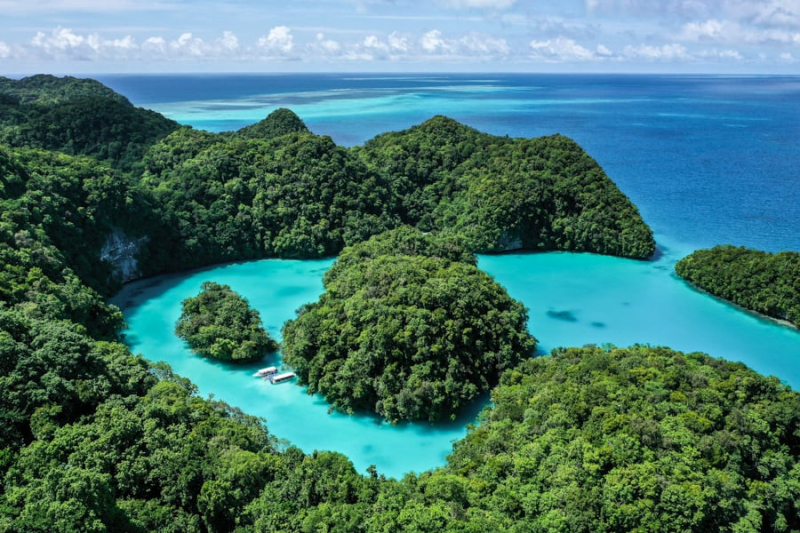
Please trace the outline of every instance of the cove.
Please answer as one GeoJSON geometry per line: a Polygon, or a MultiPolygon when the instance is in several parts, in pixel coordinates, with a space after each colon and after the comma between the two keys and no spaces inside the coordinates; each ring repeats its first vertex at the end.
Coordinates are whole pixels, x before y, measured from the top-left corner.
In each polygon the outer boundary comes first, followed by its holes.
{"type": "Polygon", "coordinates": [[[478,402],[455,422],[435,425],[424,423],[390,425],[373,416],[365,415],[350,416],[335,412],[329,414],[329,406],[320,395],[310,396],[295,383],[272,385],[251,375],[260,367],[280,364],[280,354],[267,355],[262,362],[250,365],[230,365],[202,358],[192,353],[183,341],[174,334],[174,326],[181,312],[181,300],[198,294],[202,283],[209,280],[228,285],[248,299],[251,306],[258,310],[269,334],[279,340],[282,324],[295,316],[295,310],[303,304],[316,300],[323,290],[322,277],[332,263],[333,259],[304,261],[272,259],[225,265],[203,270],[157,277],[128,284],[112,301],[122,309],[128,326],[124,339],[132,350],[151,360],[167,362],[179,375],[189,378],[204,396],[210,395],[241,409],[249,414],[265,418],[270,433],[310,453],[316,450],[331,450],[341,452],[350,458],[359,472],[374,464],[380,473],[398,478],[410,471],[420,472],[444,464],[446,455],[452,450],[452,442],[463,437],[468,423],[472,422],[487,400],[478,402]]]}
{"type": "MultiPolygon", "coordinates": [[[[112,301],[122,308],[127,322],[126,341],[134,351],[152,360],[167,362],[179,374],[193,380],[202,395],[212,395],[251,414],[265,418],[270,432],[309,453],[315,450],[337,450],[352,460],[359,473],[374,463],[380,473],[398,478],[410,471],[419,472],[443,465],[455,439],[460,439],[488,398],[478,402],[453,423],[436,425],[424,423],[389,425],[370,415],[350,416],[329,412],[328,405],[320,396],[310,396],[296,384],[271,385],[252,376],[257,367],[281,363],[279,354],[268,355],[260,364],[233,367],[193,355],[173,331],[183,298],[197,294],[203,281],[211,280],[229,285],[245,297],[260,313],[268,332],[280,340],[280,328],[302,304],[316,300],[323,289],[321,279],[334,260],[265,260],[219,266],[208,269],[139,281],[126,286],[112,301]]],[[[529,308],[529,329],[539,340],[539,353],[547,353],[554,347],[612,343],[620,347],[635,344],[663,345],[687,352],[698,351],[744,363],[763,374],[776,376],[796,389],[800,387],[800,369],[795,361],[800,354],[800,332],[741,310],[691,288],[674,274],[674,263],[688,252],[677,245],[662,245],[660,258],[644,262],[587,254],[563,253],[517,253],[479,257],[479,265],[529,308]]]]}

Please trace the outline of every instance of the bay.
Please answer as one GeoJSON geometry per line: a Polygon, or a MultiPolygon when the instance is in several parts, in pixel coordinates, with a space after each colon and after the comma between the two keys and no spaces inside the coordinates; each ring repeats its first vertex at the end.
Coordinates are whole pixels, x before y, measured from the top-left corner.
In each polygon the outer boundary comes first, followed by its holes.
{"type": "MultiPolygon", "coordinates": [[[[577,140],[636,204],[655,232],[660,252],[653,261],[641,262],[583,254],[553,253],[482,256],[478,263],[530,309],[530,330],[539,339],[541,354],[555,347],[607,343],[664,345],[686,351],[698,351],[740,362],[800,389],[800,332],[756,316],[692,289],[674,274],[674,262],[697,248],[728,242],[772,251],[800,249],[800,147],[800,77],[562,76],[526,75],[359,76],[345,75],[157,76],[113,76],[101,80],[141,104],[189,125],[221,132],[256,122],[278,107],[291,107],[317,134],[325,134],[344,145],[360,144],[380,132],[410,127],[436,114],[445,114],[483,131],[501,135],[534,136],[560,132],[577,140]]],[[[362,473],[370,463],[387,475],[397,476],[442,465],[454,439],[460,438],[485,399],[450,425],[408,424],[389,426],[369,416],[329,414],[327,403],[291,383],[275,387],[251,377],[256,367],[228,367],[193,356],[172,332],[183,298],[195,295],[205,279],[228,284],[251,300],[273,336],[301,304],[314,300],[322,290],[321,277],[332,260],[306,262],[265,260],[131,283],[116,299],[129,322],[128,343],[149,358],[169,362],[179,374],[189,377],[201,390],[265,419],[271,432],[308,452],[323,449],[344,452],[362,473]]],[[[262,365],[280,362],[275,355],[262,365]]]]}

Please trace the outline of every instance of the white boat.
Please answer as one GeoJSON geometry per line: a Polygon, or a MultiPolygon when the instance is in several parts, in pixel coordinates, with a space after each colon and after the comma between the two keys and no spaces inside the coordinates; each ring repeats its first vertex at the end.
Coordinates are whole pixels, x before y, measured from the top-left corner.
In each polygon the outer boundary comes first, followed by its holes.
{"type": "Polygon", "coordinates": [[[287,372],[279,374],[271,374],[268,378],[272,384],[276,384],[293,379],[297,375],[293,372],[287,372]]]}
{"type": "Polygon", "coordinates": [[[258,370],[253,376],[257,377],[261,377],[263,378],[277,373],[278,369],[274,366],[270,366],[270,367],[263,368],[258,370]]]}

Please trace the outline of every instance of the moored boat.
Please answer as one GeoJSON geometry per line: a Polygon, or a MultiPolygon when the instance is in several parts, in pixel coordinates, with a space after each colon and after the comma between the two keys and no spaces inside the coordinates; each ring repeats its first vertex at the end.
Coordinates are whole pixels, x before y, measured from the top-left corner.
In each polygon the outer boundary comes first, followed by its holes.
{"type": "Polygon", "coordinates": [[[293,379],[297,375],[293,372],[287,372],[279,374],[271,374],[268,378],[272,384],[276,384],[293,379]]]}
{"type": "Polygon", "coordinates": [[[271,375],[278,373],[278,369],[274,366],[264,368],[260,369],[252,376],[265,378],[271,375]]]}

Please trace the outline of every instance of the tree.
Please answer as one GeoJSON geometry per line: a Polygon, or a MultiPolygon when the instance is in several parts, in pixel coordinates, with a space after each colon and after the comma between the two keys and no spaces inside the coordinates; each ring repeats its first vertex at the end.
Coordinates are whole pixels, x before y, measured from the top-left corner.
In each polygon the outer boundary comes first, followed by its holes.
{"type": "Polygon", "coordinates": [[[250,308],[246,300],[232,290],[229,286],[207,281],[202,284],[200,295],[188,298],[182,302],[182,313],[176,325],[175,331],[178,336],[187,341],[192,350],[203,356],[224,361],[242,363],[260,360],[267,353],[277,351],[278,345],[261,326],[260,316],[257,310],[250,308]]]}

